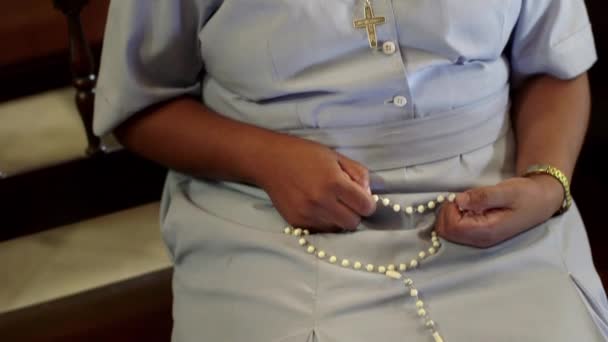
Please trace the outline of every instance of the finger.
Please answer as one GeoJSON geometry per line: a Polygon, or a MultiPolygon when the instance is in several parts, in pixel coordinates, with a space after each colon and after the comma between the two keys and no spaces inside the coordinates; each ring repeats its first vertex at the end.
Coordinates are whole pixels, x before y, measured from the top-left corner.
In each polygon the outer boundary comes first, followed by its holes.
{"type": "Polygon", "coordinates": [[[327,206],[322,209],[324,212],[320,215],[322,219],[328,227],[338,227],[345,230],[355,230],[361,222],[361,216],[356,213],[337,199],[331,206],[327,206]]]}
{"type": "Polygon", "coordinates": [[[328,224],[320,224],[313,227],[306,228],[312,233],[339,233],[344,231],[345,230],[337,226],[328,224]]]}
{"type": "Polygon", "coordinates": [[[319,206],[314,211],[314,213],[309,213],[305,215],[300,215],[294,221],[289,221],[292,226],[308,230],[313,233],[338,233],[343,231],[345,229],[335,224],[335,219],[333,216],[326,208],[319,206]]]}
{"type": "Polygon", "coordinates": [[[446,228],[445,219],[444,217],[447,204],[446,204],[441,207],[441,208],[438,213],[438,214],[435,225],[435,231],[436,231],[438,235],[443,236],[441,237],[445,236],[445,232],[446,228]]]}
{"type": "Polygon", "coordinates": [[[338,162],[342,170],[349,176],[351,180],[360,185],[360,186],[371,194],[369,175],[369,170],[359,163],[348,158],[342,155],[338,154],[338,162]]]}
{"type": "Polygon", "coordinates": [[[514,230],[517,226],[513,224],[513,215],[511,209],[493,209],[481,215],[472,214],[463,216],[463,218],[459,223],[458,231],[464,232],[463,238],[467,240],[470,245],[481,248],[486,248],[491,247],[515,235],[514,230]]]}
{"type": "Polygon", "coordinates": [[[335,193],[340,202],[360,216],[369,216],[373,214],[376,209],[376,203],[371,195],[365,190],[353,182],[345,179],[339,182],[335,193]]]}
{"type": "Polygon", "coordinates": [[[443,227],[440,235],[449,240],[454,242],[481,248],[487,248],[507,239],[511,235],[511,231],[514,226],[512,218],[512,210],[508,209],[495,209],[487,211],[482,214],[477,214],[470,212],[461,213],[455,205],[446,206],[442,220],[443,227]]]}
{"type": "Polygon", "coordinates": [[[469,215],[461,212],[455,204],[447,204],[443,206],[437,225],[437,230],[439,235],[449,241],[460,244],[477,247],[484,247],[487,241],[479,241],[486,238],[484,237],[480,237],[480,228],[478,224],[471,224],[472,221],[476,221],[476,218],[465,217],[469,215]]]}
{"type": "Polygon", "coordinates": [[[436,224],[436,230],[439,235],[448,239],[449,239],[452,233],[451,228],[456,226],[458,222],[462,217],[462,214],[455,204],[451,203],[445,203],[442,207],[439,213],[436,224]]]}
{"type": "Polygon", "coordinates": [[[516,193],[511,186],[498,184],[500,185],[483,187],[468,190],[457,195],[455,201],[460,209],[472,211],[476,213],[481,213],[487,210],[498,208],[511,208],[516,198],[516,193]]]}

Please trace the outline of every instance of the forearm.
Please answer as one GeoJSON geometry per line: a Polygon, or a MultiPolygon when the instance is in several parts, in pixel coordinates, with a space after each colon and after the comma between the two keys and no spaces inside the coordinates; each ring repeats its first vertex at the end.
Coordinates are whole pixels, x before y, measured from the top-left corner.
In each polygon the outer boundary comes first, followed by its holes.
{"type": "MultiPolygon", "coordinates": [[[[507,240],[551,218],[562,206],[564,198],[564,190],[561,183],[547,173],[527,177],[513,177],[505,180],[496,185],[472,189],[457,195],[455,203],[444,203],[437,222],[437,232],[446,239],[463,244],[486,248],[507,240]]],[[[530,165],[537,164],[550,164],[562,170],[567,176],[571,177],[585,134],[589,117],[590,99],[586,74],[569,81],[562,81],[544,76],[531,79],[515,94],[513,115],[517,145],[517,173],[521,176],[530,165]]]]}
{"type": "Polygon", "coordinates": [[[547,76],[541,76],[531,79],[519,90],[515,96],[513,116],[517,143],[517,172],[520,176],[528,167],[534,164],[550,164],[562,170],[570,179],[586,133],[590,112],[590,99],[587,75],[583,74],[575,79],[563,81],[547,76]]]}
{"type": "Polygon", "coordinates": [[[253,184],[265,190],[277,210],[289,225],[327,232],[342,229],[355,229],[363,216],[371,215],[375,209],[375,202],[368,191],[369,179],[367,169],[355,162],[318,143],[257,127],[226,118],[211,111],[196,100],[189,98],[179,98],[147,109],[122,125],[115,131],[118,139],[128,148],[136,153],[176,170],[200,177],[218,180],[238,181],[253,184]]]}
{"type": "Polygon", "coordinates": [[[268,147],[284,142],[287,139],[295,139],[288,136],[232,120],[214,113],[193,98],[183,97],[149,108],[120,126],[115,133],[120,142],[131,151],[173,169],[200,177],[220,180],[239,181],[256,184],[258,173],[264,172],[261,168],[263,158],[268,155],[268,147]]]}

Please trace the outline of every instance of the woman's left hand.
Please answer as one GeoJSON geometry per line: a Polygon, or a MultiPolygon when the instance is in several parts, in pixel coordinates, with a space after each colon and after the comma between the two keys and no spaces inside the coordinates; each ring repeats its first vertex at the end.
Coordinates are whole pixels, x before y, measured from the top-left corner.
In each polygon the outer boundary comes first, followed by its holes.
{"type": "Polygon", "coordinates": [[[563,190],[560,183],[549,175],[536,175],[529,177],[517,177],[508,179],[494,186],[477,188],[466,191],[457,195],[454,203],[446,203],[442,208],[438,217],[436,230],[441,237],[453,242],[480,248],[488,248],[504,241],[545,221],[553,216],[559,209],[563,200],[563,190]]]}

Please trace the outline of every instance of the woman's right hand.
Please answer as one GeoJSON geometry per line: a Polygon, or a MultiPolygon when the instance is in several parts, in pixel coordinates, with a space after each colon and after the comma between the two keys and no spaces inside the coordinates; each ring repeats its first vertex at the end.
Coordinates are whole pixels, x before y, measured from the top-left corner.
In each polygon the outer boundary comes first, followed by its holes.
{"type": "Polygon", "coordinates": [[[363,217],[371,215],[375,211],[376,206],[371,194],[368,170],[361,164],[345,157],[327,147],[307,140],[286,136],[271,144],[257,160],[254,171],[256,184],[267,192],[277,210],[290,225],[308,229],[312,232],[334,232],[342,230],[355,230],[363,217]]]}

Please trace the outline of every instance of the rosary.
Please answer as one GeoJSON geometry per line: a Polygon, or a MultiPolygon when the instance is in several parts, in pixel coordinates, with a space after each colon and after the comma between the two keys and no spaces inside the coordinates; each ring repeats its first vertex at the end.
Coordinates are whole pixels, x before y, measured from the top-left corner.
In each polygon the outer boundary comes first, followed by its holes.
{"type": "MultiPolygon", "coordinates": [[[[291,227],[287,227],[283,230],[286,235],[290,235],[296,238],[299,245],[306,249],[307,253],[315,256],[320,260],[324,260],[332,264],[355,270],[381,274],[393,280],[402,280],[409,294],[415,301],[418,316],[422,318],[426,327],[430,330],[432,336],[435,342],[443,342],[443,339],[434,321],[432,320],[424,302],[421,298],[421,294],[415,286],[412,279],[404,276],[407,271],[418,268],[425,259],[436,254],[441,247],[441,243],[435,231],[431,231],[431,246],[426,250],[422,250],[408,262],[398,264],[376,265],[370,263],[366,264],[359,261],[352,262],[348,259],[338,257],[318,248],[310,243],[307,237],[310,233],[309,230],[291,227]]],[[[395,213],[401,213],[410,217],[416,214],[423,214],[428,211],[434,211],[442,203],[446,201],[453,202],[456,196],[452,193],[447,196],[439,195],[436,200],[432,200],[425,204],[421,204],[417,206],[403,206],[391,203],[390,199],[374,195],[373,197],[376,202],[386,207],[391,207],[395,213]]]]}

